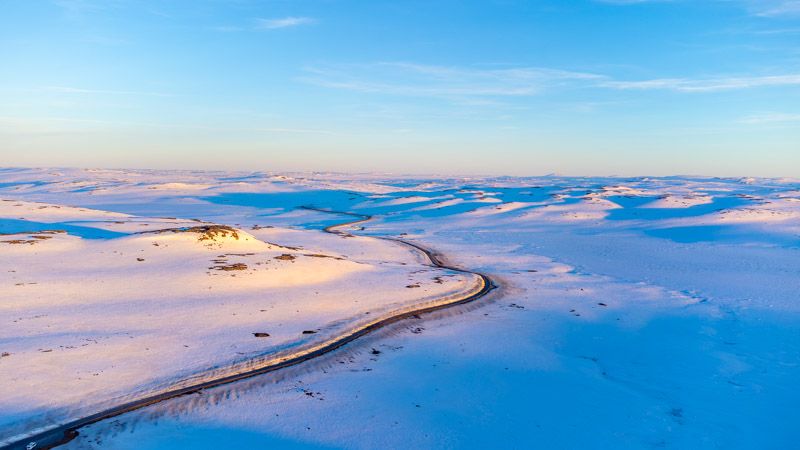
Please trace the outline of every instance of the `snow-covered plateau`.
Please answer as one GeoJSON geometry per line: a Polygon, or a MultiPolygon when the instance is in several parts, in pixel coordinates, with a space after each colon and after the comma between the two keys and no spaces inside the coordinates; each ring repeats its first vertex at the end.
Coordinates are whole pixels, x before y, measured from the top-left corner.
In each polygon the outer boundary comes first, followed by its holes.
{"type": "Polygon", "coordinates": [[[371,175],[0,168],[0,447],[79,418],[177,388],[246,371],[258,365],[308,351],[383,317],[473,294],[485,273],[498,288],[471,302],[404,319],[292,367],[176,397],[84,426],[61,448],[146,449],[189,448],[624,448],[797,449],[800,435],[800,180],[685,177],[637,178],[602,177],[450,178],[371,175]],[[437,266],[409,243],[431,251],[451,268],[437,266]]]}

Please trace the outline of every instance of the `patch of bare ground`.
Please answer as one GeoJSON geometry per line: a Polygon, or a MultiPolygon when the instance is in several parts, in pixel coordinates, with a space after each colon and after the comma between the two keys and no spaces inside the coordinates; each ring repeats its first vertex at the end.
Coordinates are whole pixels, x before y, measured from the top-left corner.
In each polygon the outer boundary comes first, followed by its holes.
{"type": "Polygon", "coordinates": [[[235,229],[231,227],[219,225],[212,225],[206,226],[191,227],[186,229],[187,232],[194,232],[200,234],[198,241],[210,240],[214,240],[218,237],[225,237],[230,236],[237,240],[239,239],[239,235],[235,229]]]}
{"type": "Polygon", "coordinates": [[[46,230],[33,233],[20,233],[6,234],[0,233],[0,236],[10,236],[27,235],[28,239],[16,239],[6,240],[0,241],[0,243],[11,244],[27,244],[32,245],[38,242],[45,240],[51,239],[53,234],[66,233],[65,231],[61,230],[46,230]]]}
{"type": "Polygon", "coordinates": [[[208,268],[213,270],[228,271],[236,271],[245,270],[249,267],[243,263],[235,263],[233,264],[227,264],[229,265],[222,264],[210,267],[208,268]]]}
{"type": "Polygon", "coordinates": [[[9,244],[28,244],[32,245],[36,243],[38,241],[34,240],[15,239],[13,240],[8,240],[0,241],[0,243],[9,244]]]}
{"type": "Polygon", "coordinates": [[[231,227],[223,225],[206,225],[202,226],[176,228],[153,231],[155,233],[195,233],[199,234],[198,241],[213,241],[219,238],[232,237],[238,241],[239,237],[237,230],[231,227]]]}
{"type": "Polygon", "coordinates": [[[267,241],[263,241],[267,244],[274,247],[281,248],[294,251],[298,251],[302,249],[302,247],[285,246],[271,242],[267,241]]]}
{"type": "Polygon", "coordinates": [[[67,233],[65,230],[61,230],[55,229],[56,230],[51,230],[29,231],[24,231],[12,233],[0,233],[0,237],[1,236],[26,235],[33,236],[61,234],[67,233]]]}
{"type": "Polygon", "coordinates": [[[344,260],[344,258],[329,255],[319,254],[303,254],[303,256],[319,258],[329,258],[337,260],[344,260]]]}

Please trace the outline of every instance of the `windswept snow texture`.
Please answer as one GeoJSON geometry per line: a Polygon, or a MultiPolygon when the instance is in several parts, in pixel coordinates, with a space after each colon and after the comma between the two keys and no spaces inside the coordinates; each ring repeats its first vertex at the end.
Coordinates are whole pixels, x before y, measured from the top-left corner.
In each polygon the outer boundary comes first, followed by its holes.
{"type": "MultiPolygon", "coordinates": [[[[253,361],[271,361],[292,355],[393,312],[462,293],[479,284],[479,277],[428,266],[421,255],[395,242],[365,237],[351,237],[270,226],[268,219],[245,228],[190,218],[164,218],[0,197],[0,289],[3,293],[0,308],[0,442],[34,429],[85,416],[124,402],[250,369],[253,361]]],[[[80,203],[79,199],[61,195],[63,203],[80,203]]],[[[324,213],[346,223],[352,217],[324,213]]]]}
{"type": "MultiPolygon", "coordinates": [[[[349,228],[359,236],[398,237],[436,249],[453,264],[488,274],[502,286],[490,302],[416,319],[356,342],[322,360],[281,374],[264,376],[169,401],[84,428],[68,448],[139,449],[194,448],[742,448],[795,448],[800,439],[800,260],[800,181],[787,179],[649,178],[527,178],[413,179],[375,175],[47,170],[6,169],[0,172],[0,199],[5,199],[0,232],[24,233],[0,238],[32,243],[0,244],[3,275],[2,327],[0,372],[5,380],[25,378],[20,372],[45,370],[64,350],[41,353],[16,366],[17,348],[35,349],[40,339],[74,335],[63,328],[80,321],[100,323],[99,312],[125,310],[116,298],[93,289],[89,308],[66,306],[77,294],[62,296],[28,283],[28,272],[58,267],[48,252],[74,252],[89,256],[74,263],[84,269],[113,262],[107,270],[123,270],[117,258],[136,258],[138,230],[195,220],[232,226],[266,246],[300,244],[304,248],[345,257],[334,272],[337,278],[359,280],[389,271],[399,278],[417,275],[408,251],[381,240],[330,236],[313,231],[341,221],[343,217],[305,209],[310,207],[375,215],[375,220],[349,228]],[[73,205],[81,215],[63,215],[48,205],[73,205]],[[83,228],[100,228],[115,235],[81,234],[83,228]],[[44,224],[56,224],[67,233],[48,234],[44,224]],[[32,308],[28,316],[12,313],[14,308],[32,308]]],[[[172,333],[163,324],[193,314],[194,302],[169,299],[169,286],[153,305],[171,320],[148,322],[143,335],[151,339],[172,333]]],[[[219,355],[231,333],[254,327],[214,315],[202,323],[214,323],[215,332],[204,334],[211,355],[219,355]]],[[[217,298],[213,291],[235,289],[227,271],[213,277],[202,272],[213,292],[203,296],[209,303],[217,298]]],[[[326,282],[327,294],[344,304],[359,296],[342,282],[326,282]]],[[[168,242],[179,255],[205,255],[193,242],[168,242]]],[[[290,318],[301,327],[319,323],[322,318],[303,309],[290,318]]],[[[163,367],[163,374],[191,369],[189,361],[177,357],[163,367]]],[[[0,407],[6,420],[22,413],[21,398],[0,407]]],[[[379,292],[415,294],[418,289],[397,289],[387,280],[379,292]]],[[[321,274],[316,268],[298,266],[296,280],[321,274]]],[[[121,275],[106,288],[119,293],[126,278],[121,275]]],[[[144,278],[131,282],[138,290],[152,276],[135,269],[144,278]]],[[[158,257],[152,244],[141,265],[158,257]]],[[[65,268],[51,280],[66,284],[65,268]]],[[[434,273],[424,272],[419,282],[434,280],[434,273]]],[[[265,247],[250,252],[284,251],[265,247]]],[[[434,281],[428,289],[446,289],[434,281]]],[[[247,262],[246,256],[226,263],[247,262]]],[[[74,371],[92,370],[77,364],[74,371]]]]}

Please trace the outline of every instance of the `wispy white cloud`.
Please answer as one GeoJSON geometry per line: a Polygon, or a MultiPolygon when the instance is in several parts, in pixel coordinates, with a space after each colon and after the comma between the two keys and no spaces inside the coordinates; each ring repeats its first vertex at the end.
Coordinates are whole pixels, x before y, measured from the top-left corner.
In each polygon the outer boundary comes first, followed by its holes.
{"type": "Polygon", "coordinates": [[[649,3],[664,3],[668,2],[681,3],[705,2],[710,3],[721,3],[733,5],[739,8],[744,8],[752,14],[756,16],[765,17],[800,16],[800,0],[593,0],[596,2],[617,5],[633,5],[649,3]]]}
{"type": "MultiPolygon", "coordinates": [[[[99,2],[95,0],[52,0],[52,3],[56,6],[70,13],[94,11],[104,9],[108,6],[103,6],[103,2],[99,2]]],[[[110,4],[118,4],[118,1],[111,1],[110,4]]]]}
{"type": "Polygon", "coordinates": [[[765,17],[794,16],[800,16],[800,0],[749,0],[748,3],[749,8],[758,16],[765,17]]]}
{"type": "Polygon", "coordinates": [[[771,35],[781,35],[796,34],[800,34],[800,28],[776,28],[774,29],[769,29],[747,30],[735,30],[730,32],[746,33],[749,34],[768,36],[771,35]]]}
{"type": "Polygon", "coordinates": [[[293,27],[304,25],[308,25],[316,23],[315,19],[308,17],[297,17],[291,16],[283,18],[263,19],[263,18],[256,19],[256,28],[261,29],[277,29],[293,27]]]}
{"type": "Polygon", "coordinates": [[[211,27],[210,30],[213,31],[229,33],[236,32],[249,32],[272,30],[295,27],[306,25],[311,25],[317,23],[316,19],[308,17],[292,17],[276,18],[268,19],[262,18],[258,18],[251,20],[250,24],[245,26],[241,25],[222,25],[211,27]]]}
{"type": "Polygon", "coordinates": [[[693,79],[687,78],[665,78],[635,81],[621,81],[611,80],[603,82],[600,86],[623,90],[669,90],[683,92],[706,92],[764,87],[793,86],[800,86],[800,74],[789,74],[787,75],[736,77],[724,77],[693,79]]]}
{"type": "Polygon", "coordinates": [[[759,76],[725,76],[702,78],[661,78],[642,80],[622,80],[601,74],[534,67],[506,68],[482,68],[427,65],[410,63],[381,63],[340,65],[308,68],[300,80],[305,82],[324,87],[369,93],[456,99],[466,99],[532,96],[563,89],[595,89],[641,91],[663,90],[687,93],[698,93],[766,87],[779,87],[800,86],[800,73],[759,76]]]}
{"type": "Polygon", "coordinates": [[[751,115],[742,119],[740,122],[747,124],[766,124],[787,123],[800,122],[800,114],[771,112],[767,113],[763,113],[751,115]]]}
{"type": "Polygon", "coordinates": [[[364,92],[414,96],[447,97],[473,97],[492,96],[499,97],[535,95],[545,90],[576,83],[602,79],[596,74],[531,67],[500,69],[492,69],[428,65],[400,62],[383,62],[371,64],[355,64],[308,68],[301,80],[318,86],[364,92]]]}
{"type": "Polygon", "coordinates": [[[145,96],[168,97],[173,95],[171,94],[156,92],[136,91],[114,90],[88,89],[63,86],[44,86],[39,89],[43,91],[70,94],[96,94],[119,95],[145,96]]]}

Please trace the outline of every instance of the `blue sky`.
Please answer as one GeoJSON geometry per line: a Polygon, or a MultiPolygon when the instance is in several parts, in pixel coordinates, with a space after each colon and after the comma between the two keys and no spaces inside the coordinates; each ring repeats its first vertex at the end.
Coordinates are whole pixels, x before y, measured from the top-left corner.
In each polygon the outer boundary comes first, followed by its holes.
{"type": "Polygon", "coordinates": [[[494,1],[204,0],[0,0],[0,165],[164,168],[533,175],[554,172],[573,175],[657,175],[674,174],[800,176],[800,0],[498,0],[494,1]]]}

